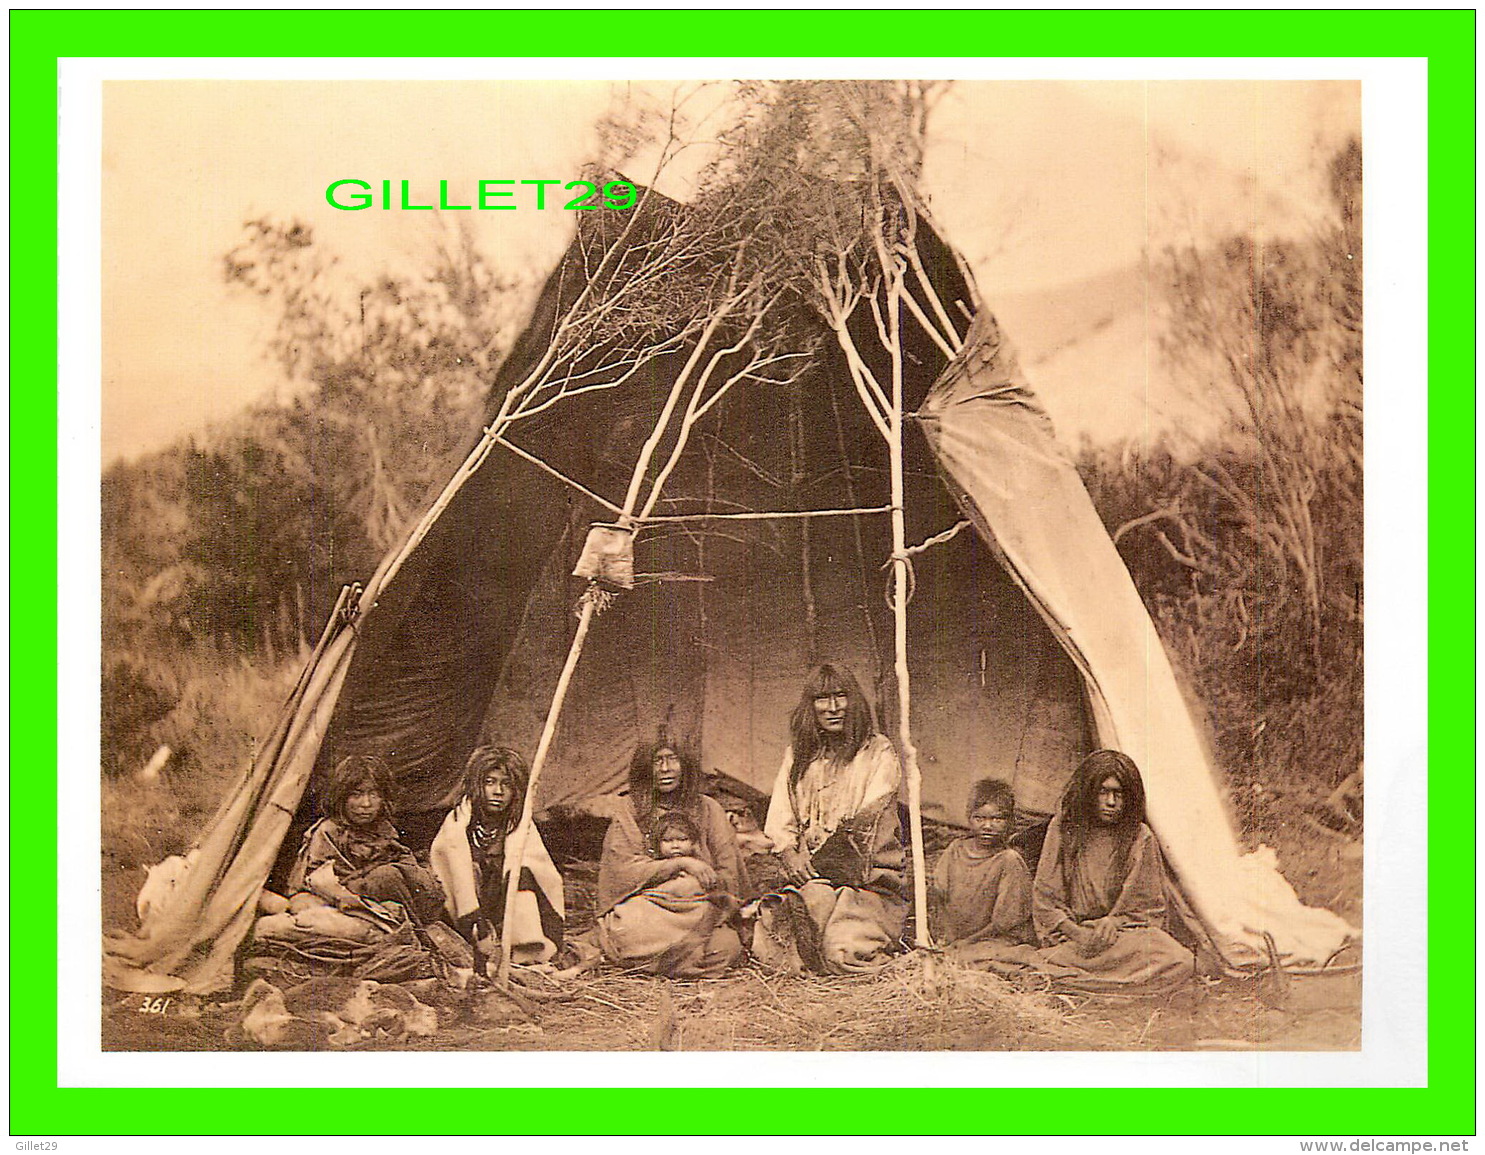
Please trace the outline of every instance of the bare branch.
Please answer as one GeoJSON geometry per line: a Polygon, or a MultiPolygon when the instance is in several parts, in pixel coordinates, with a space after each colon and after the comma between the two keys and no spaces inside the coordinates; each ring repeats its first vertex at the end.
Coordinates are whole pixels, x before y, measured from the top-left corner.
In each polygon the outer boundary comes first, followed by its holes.
{"type": "Polygon", "coordinates": [[[1115,529],[1111,536],[1112,541],[1117,545],[1124,535],[1132,529],[1163,519],[1179,520],[1178,515],[1179,505],[1168,508],[1158,509],[1139,517],[1128,520],[1115,529]]]}

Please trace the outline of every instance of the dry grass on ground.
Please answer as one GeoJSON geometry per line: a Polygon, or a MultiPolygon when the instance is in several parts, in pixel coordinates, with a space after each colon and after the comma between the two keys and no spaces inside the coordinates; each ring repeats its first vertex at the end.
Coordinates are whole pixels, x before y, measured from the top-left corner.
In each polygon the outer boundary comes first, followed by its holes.
{"type": "MultiPolygon", "coordinates": [[[[904,955],[876,975],[857,977],[783,977],[747,967],[715,981],[679,982],[612,971],[537,990],[545,999],[528,1014],[499,995],[467,996],[421,992],[440,1006],[438,1033],[426,1039],[364,1043],[353,1049],[468,1051],[994,1051],[1341,1050],[1359,1047],[1359,975],[1295,981],[1283,992],[1266,983],[1199,983],[1185,993],[1159,999],[1077,998],[1018,988],[993,975],[954,967],[932,953],[904,955]]],[[[143,1012],[144,996],[121,997],[115,992],[104,996],[104,1046],[113,1050],[224,1050],[235,1019],[229,1008],[183,1000],[159,1015],[143,1012]]]]}
{"type": "Polygon", "coordinates": [[[105,871],[143,867],[185,850],[205,825],[227,791],[251,765],[260,738],[269,731],[298,674],[300,662],[292,660],[270,669],[209,653],[181,654],[167,678],[173,688],[174,706],[166,716],[150,727],[148,739],[140,748],[169,745],[175,753],[162,774],[153,781],[141,781],[135,773],[104,774],[101,785],[101,844],[105,871]]]}
{"type": "MultiPolygon", "coordinates": [[[[856,977],[780,976],[747,966],[720,979],[684,982],[605,969],[559,984],[533,973],[525,980],[537,996],[528,1014],[500,995],[470,996],[426,985],[418,996],[439,1007],[439,1031],[428,1039],[365,1043],[357,1049],[390,1050],[737,1051],[1346,1050],[1360,1045],[1360,976],[1355,973],[1277,983],[1268,975],[1245,981],[1198,981],[1187,991],[1153,1000],[1056,995],[1034,984],[1019,986],[991,974],[957,967],[935,953],[917,952],[899,957],[877,974],[856,977]]],[[[143,997],[104,992],[103,1046],[113,1050],[224,1050],[236,1018],[225,1004],[234,994],[214,1001],[178,1000],[163,1015],[145,1013],[143,997]]],[[[575,863],[565,867],[573,933],[591,926],[595,863],[575,863]]],[[[133,926],[129,878],[117,872],[104,897],[112,896],[113,926],[133,926]]]]}
{"type": "MultiPolygon", "coordinates": [[[[784,977],[749,966],[721,980],[678,982],[614,973],[572,986],[570,1001],[543,1005],[539,1015],[540,1036],[533,1036],[534,1045],[544,1048],[712,1051],[782,1050],[801,1051],[908,1051],[961,1049],[1016,1050],[1055,1046],[1068,1032],[1057,1001],[1048,995],[1019,991],[993,975],[948,966],[935,956],[918,954],[901,957],[875,975],[852,977],[784,977]]],[[[508,1041],[474,1035],[461,1041],[466,1046],[507,1049],[508,1041]]]]}

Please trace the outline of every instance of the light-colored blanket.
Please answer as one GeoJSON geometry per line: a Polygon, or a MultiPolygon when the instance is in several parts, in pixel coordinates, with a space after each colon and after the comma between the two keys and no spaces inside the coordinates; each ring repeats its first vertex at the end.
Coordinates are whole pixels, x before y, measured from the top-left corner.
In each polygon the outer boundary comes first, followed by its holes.
{"type": "Polygon", "coordinates": [[[752,955],[764,968],[795,975],[808,971],[830,974],[869,973],[883,966],[903,933],[905,905],[893,896],[850,887],[836,886],[823,879],[812,879],[796,887],[792,886],[763,897],[752,939],[752,955]]]}
{"type": "MultiPolygon", "coordinates": [[[[512,914],[512,961],[519,964],[546,962],[556,955],[557,945],[543,928],[539,896],[525,885],[531,880],[559,919],[566,920],[562,879],[533,823],[527,842],[522,865],[531,878],[523,879],[512,914]]],[[[430,848],[430,866],[444,888],[446,909],[456,927],[463,926],[480,913],[480,880],[469,844],[468,833],[473,804],[466,798],[446,817],[430,848]]],[[[513,863],[507,854],[502,867],[502,886],[507,880],[513,863]]],[[[487,919],[499,928],[499,920],[487,911],[487,919]]]]}
{"type": "MultiPolygon", "coordinates": [[[[595,914],[602,915],[627,898],[644,889],[653,874],[655,863],[648,853],[644,831],[632,805],[626,803],[615,815],[606,834],[600,862],[595,914]]],[[[711,797],[701,795],[687,813],[697,824],[703,838],[697,854],[716,870],[718,877],[717,889],[742,900],[751,897],[751,882],[733,829],[722,807],[711,797]]]]}
{"type": "Polygon", "coordinates": [[[597,926],[598,942],[606,957],[624,967],[677,978],[716,977],[737,963],[743,946],[735,931],[721,921],[736,907],[732,896],[703,888],[687,873],[649,886],[622,901],[600,917],[597,926]]]}
{"type": "Polygon", "coordinates": [[[737,963],[742,953],[742,942],[727,920],[736,908],[736,894],[751,887],[732,827],[719,803],[703,795],[690,812],[703,836],[696,856],[708,862],[718,874],[715,886],[708,891],[687,874],[652,883],[657,861],[649,857],[639,819],[631,805],[625,805],[611,822],[602,851],[595,907],[599,945],[610,961],[622,966],[680,978],[716,977],[737,963]]]}

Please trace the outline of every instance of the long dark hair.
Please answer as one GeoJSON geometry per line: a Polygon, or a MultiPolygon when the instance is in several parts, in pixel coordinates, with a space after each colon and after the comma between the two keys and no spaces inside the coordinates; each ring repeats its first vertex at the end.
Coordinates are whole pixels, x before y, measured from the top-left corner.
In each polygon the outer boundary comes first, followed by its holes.
{"type": "Polygon", "coordinates": [[[660,808],[693,811],[701,794],[701,777],[696,757],[687,745],[670,740],[659,740],[638,747],[631,760],[629,775],[629,798],[643,830],[647,829],[650,821],[660,808]],[[662,797],[655,789],[654,761],[661,750],[671,750],[678,758],[681,765],[681,782],[674,791],[662,797]]]}
{"type": "Polygon", "coordinates": [[[324,791],[324,810],[327,815],[345,825],[351,825],[345,811],[346,802],[362,785],[369,785],[379,793],[383,800],[383,809],[378,818],[393,819],[392,796],[395,785],[393,773],[385,760],[375,754],[352,754],[337,762],[328,776],[324,791]]]}
{"type": "Polygon", "coordinates": [[[793,759],[789,776],[790,791],[797,785],[810,763],[827,749],[827,744],[819,727],[814,704],[815,697],[842,692],[847,696],[845,727],[840,740],[828,744],[828,753],[843,762],[852,760],[870,737],[877,732],[871,708],[856,678],[848,668],[824,663],[814,669],[804,683],[799,701],[789,718],[793,759]]]}
{"type": "Polygon", "coordinates": [[[488,827],[490,816],[486,813],[483,791],[483,780],[491,770],[503,772],[510,785],[511,797],[501,818],[507,835],[514,831],[520,820],[530,776],[529,767],[520,753],[511,748],[487,744],[478,746],[472,751],[467,761],[464,776],[464,793],[471,803],[473,820],[481,827],[488,827]]]}
{"type": "Polygon", "coordinates": [[[1133,760],[1122,752],[1105,749],[1093,752],[1084,758],[1065,788],[1059,804],[1062,838],[1058,862],[1065,885],[1070,889],[1072,868],[1087,842],[1090,832],[1101,825],[1096,813],[1098,791],[1102,782],[1111,776],[1118,781],[1124,792],[1124,808],[1119,820],[1110,828],[1117,841],[1110,878],[1111,894],[1105,897],[1111,903],[1124,883],[1133,846],[1141,826],[1146,820],[1146,796],[1141,774],[1133,760]]]}

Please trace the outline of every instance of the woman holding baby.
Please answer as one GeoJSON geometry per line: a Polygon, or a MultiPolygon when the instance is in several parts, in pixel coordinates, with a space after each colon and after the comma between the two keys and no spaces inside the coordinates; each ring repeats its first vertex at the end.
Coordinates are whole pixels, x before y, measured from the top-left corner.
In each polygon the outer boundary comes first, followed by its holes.
{"type": "Polygon", "coordinates": [[[720,804],[701,792],[701,775],[690,753],[679,744],[663,741],[637,749],[630,768],[627,803],[609,826],[600,861],[596,903],[598,941],[607,959],[621,966],[679,978],[718,977],[741,959],[743,945],[733,924],[739,898],[750,888],[733,828],[720,804]]]}

